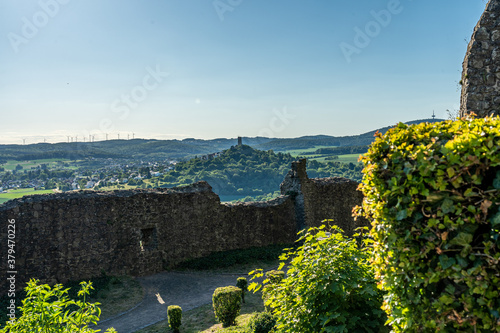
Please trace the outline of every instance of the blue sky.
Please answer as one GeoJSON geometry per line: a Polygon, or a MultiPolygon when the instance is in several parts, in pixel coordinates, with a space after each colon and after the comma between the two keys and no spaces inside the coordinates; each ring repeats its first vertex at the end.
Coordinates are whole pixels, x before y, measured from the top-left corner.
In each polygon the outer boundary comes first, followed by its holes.
{"type": "Polygon", "coordinates": [[[358,134],[402,121],[429,118],[434,110],[438,117],[447,118],[446,109],[458,109],[460,93],[458,83],[468,40],[486,4],[485,0],[355,0],[38,0],[0,0],[0,143],[66,142],[68,136],[98,140],[117,137],[169,139],[250,136],[294,137],[319,134],[339,136],[358,134]]]}

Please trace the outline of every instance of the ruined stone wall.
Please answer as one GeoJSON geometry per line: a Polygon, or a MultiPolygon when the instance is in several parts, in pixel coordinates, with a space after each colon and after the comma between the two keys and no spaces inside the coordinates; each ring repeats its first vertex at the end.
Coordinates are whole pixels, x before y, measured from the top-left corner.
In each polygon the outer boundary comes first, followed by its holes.
{"type": "MultiPolygon", "coordinates": [[[[223,204],[207,183],[201,182],[185,188],[171,189],[137,190],[106,192],[79,192],[32,196],[14,200],[0,207],[1,240],[1,259],[3,272],[8,272],[7,261],[7,225],[9,219],[14,219],[16,228],[15,267],[17,271],[17,288],[21,287],[30,278],[37,278],[47,283],[61,283],[75,279],[85,279],[100,275],[103,271],[109,274],[129,274],[135,276],[158,272],[186,259],[206,256],[212,252],[294,242],[297,234],[293,200],[285,196],[265,203],[239,204],[231,205],[223,204]]],[[[7,290],[6,279],[2,277],[0,284],[2,294],[7,290]]]]}
{"type": "MultiPolygon", "coordinates": [[[[3,273],[16,269],[16,287],[21,289],[30,278],[36,278],[45,283],[63,283],[69,280],[87,279],[103,274],[140,276],[162,271],[184,260],[206,256],[213,252],[295,242],[299,229],[320,225],[324,219],[331,219],[349,234],[362,222],[354,222],[351,213],[354,206],[361,204],[362,194],[356,190],[357,182],[341,178],[309,179],[306,172],[306,160],[293,163],[292,168],[281,186],[283,196],[271,201],[254,203],[226,204],[221,202],[208,183],[200,182],[187,187],[172,189],[130,190],[107,192],[84,191],[30,196],[10,201],[0,207],[0,260],[3,273]],[[15,268],[8,268],[8,248],[7,244],[9,220],[15,220],[15,268]]],[[[0,291],[3,295],[7,289],[7,281],[4,277],[0,282],[0,291]]]]}
{"type": "Polygon", "coordinates": [[[464,62],[461,82],[462,86],[460,113],[460,117],[472,112],[481,117],[493,114],[500,115],[500,0],[490,0],[484,12],[475,28],[468,46],[464,62]]]}
{"type": "Polygon", "coordinates": [[[370,225],[365,219],[359,218],[356,222],[352,216],[352,209],[356,206],[362,204],[363,196],[361,192],[357,191],[358,183],[349,179],[337,177],[312,179],[308,178],[306,170],[306,160],[304,159],[292,163],[292,169],[285,178],[280,187],[282,195],[292,191],[296,193],[296,211],[302,214],[296,214],[298,221],[302,218],[304,227],[319,227],[325,219],[333,219],[333,223],[343,229],[347,235],[352,235],[354,230],[358,227],[370,225]]]}

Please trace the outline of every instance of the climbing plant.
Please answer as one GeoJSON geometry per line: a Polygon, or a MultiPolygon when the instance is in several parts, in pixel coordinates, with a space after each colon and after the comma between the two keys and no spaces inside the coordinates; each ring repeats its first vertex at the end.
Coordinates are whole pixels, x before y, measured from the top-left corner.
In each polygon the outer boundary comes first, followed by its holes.
{"type": "Polygon", "coordinates": [[[400,124],[383,135],[378,134],[376,139],[362,159],[364,166],[363,183],[359,186],[365,197],[362,209],[358,209],[358,215],[363,215],[372,221],[371,235],[374,241],[373,263],[382,288],[388,292],[384,305],[390,323],[396,332],[428,332],[432,331],[449,332],[500,332],[500,264],[500,118],[467,118],[437,123],[426,123],[410,126],[400,124]]]}

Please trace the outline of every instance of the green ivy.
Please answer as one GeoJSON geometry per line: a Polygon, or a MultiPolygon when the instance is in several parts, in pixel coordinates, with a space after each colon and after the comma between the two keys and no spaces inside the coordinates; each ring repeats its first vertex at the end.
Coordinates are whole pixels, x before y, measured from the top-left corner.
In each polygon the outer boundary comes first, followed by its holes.
{"type": "Polygon", "coordinates": [[[373,262],[382,288],[388,292],[383,306],[389,317],[389,322],[396,332],[440,331],[445,332],[500,332],[500,208],[500,119],[496,117],[478,119],[468,118],[437,123],[425,123],[409,126],[400,123],[384,135],[378,134],[376,139],[362,159],[364,164],[363,181],[360,187],[365,197],[362,209],[358,209],[358,214],[363,215],[372,221],[371,235],[374,240],[373,262]]]}

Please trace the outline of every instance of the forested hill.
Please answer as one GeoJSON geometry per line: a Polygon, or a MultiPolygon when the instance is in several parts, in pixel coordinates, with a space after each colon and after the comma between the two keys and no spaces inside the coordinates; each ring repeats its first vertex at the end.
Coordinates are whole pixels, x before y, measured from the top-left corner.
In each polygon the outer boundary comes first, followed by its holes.
{"type": "MultiPolygon", "coordinates": [[[[186,162],[181,162],[176,165],[175,170],[169,172],[162,179],[168,184],[162,185],[168,187],[182,185],[203,180],[207,181],[213,188],[215,192],[221,195],[250,196],[257,196],[272,193],[279,190],[279,186],[295,158],[288,154],[257,150],[247,145],[233,147],[220,153],[220,155],[209,159],[196,158],[186,162]]],[[[320,163],[316,161],[309,161],[307,168],[308,175],[312,178],[319,177],[331,177],[336,176],[349,178],[359,181],[361,177],[361,165],[357,164],[336,162],[320,163]]]]}
{"type": "MultiPolygon", "coordinates": [[[[182,140],[153,140],[149,139],[115,140],[92,142],[57,143],[55,144],[43,143],[24,145],[0,145],[0,161],[13,160],[17,161],[55,158],[78,159],[91,158],[131,158],[156,160],[165,158],[180,159],[218,152],[227,149],[236,144],[236,138],[232,139],[221,138],[210,140],[204,140],[191,138],[182,140]]],[[[360,135],[337,137],[323,135],[307,136],[296,138],[283,139],[260,137],[243,137],[243,143],[261,150],[283,151],[296,149],[311,148],[318,146],[336,146],[341,147],[369,145],[374,139],[373,135],[376,130],[360,135]]],[[[426,119],[409,122],[413,123],[443,121],[440,119],[426,119]]],[[[386,127],[377,130],[384,133],[391,127],[386,127]]]]}

